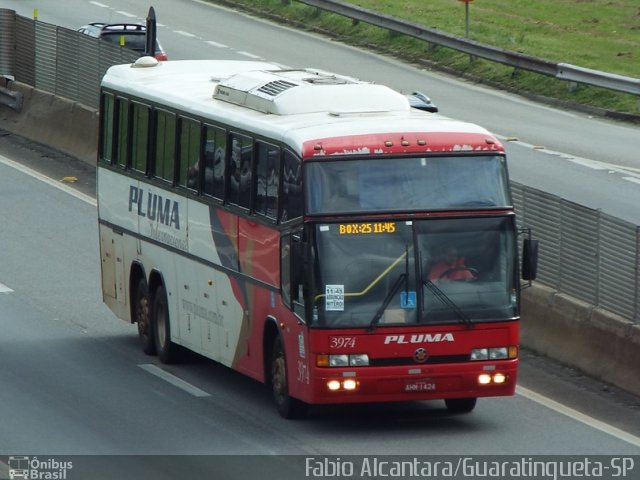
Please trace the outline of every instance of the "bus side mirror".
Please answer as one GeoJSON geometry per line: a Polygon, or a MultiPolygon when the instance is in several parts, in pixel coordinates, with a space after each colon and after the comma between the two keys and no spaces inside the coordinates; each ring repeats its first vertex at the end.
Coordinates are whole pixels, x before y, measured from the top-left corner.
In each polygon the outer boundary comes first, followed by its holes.
{"type": "Polygon", "coordinates": [[[522,266],[521,270],[523,279],[531,281],[536,279],[537,275],[538,253],[539,241],[527,238],[523,240],[522,259],[522,266]]]}

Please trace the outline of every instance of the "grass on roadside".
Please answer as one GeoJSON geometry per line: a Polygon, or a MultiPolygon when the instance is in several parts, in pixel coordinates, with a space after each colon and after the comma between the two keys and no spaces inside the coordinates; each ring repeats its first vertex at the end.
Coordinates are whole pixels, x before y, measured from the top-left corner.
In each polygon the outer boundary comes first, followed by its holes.
{"type": "MultiPolygon", "coordinates": [[[[479,42],[555,62],[561,62],[633,77],[640,77],[640,4],[634,0],[477,0],[470,4],[470,38],[479,42]]],[[[583,84],[570,89],[567,82],[480,59],[472,61],[467,55],[362,23],[354,24],[350,19],[318,10],[295,1],[275,0],[208,0],[214,3],[225,4],[302,28],[322,32],[344,42],[372,49],[409,61],[443,69],[511,91],[543,96],[618,112],[638,114],[639,97],[583,84]]],[[[355,0],[350,3],[463,37],[465,33],[465,8],[462,2],[454,0],[355,0]]]]}

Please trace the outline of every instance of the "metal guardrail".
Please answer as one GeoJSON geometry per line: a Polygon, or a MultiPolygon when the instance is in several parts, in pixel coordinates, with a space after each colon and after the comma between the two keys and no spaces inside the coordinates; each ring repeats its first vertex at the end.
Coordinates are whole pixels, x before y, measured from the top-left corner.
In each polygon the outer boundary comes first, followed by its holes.
{"type": "Polygon", "coordinates": [[[565,63],[555,63],[515,52],[505,50],[453,35],[402,19],[371,11],[355,5],[334,0],[297,0],[298,2],[395,32],[410,36],[431,43],[450,48],[470,55],[517,68],[530,71],[570,82],[582,83],[617,91],[640,96],[640,79],[585,68],[565,63]]]}

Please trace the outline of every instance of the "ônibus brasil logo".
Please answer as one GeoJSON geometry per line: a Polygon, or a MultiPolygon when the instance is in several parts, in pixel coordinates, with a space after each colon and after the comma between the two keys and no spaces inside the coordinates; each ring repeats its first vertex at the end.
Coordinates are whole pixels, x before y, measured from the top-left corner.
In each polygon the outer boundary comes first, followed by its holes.
{"type": "Polygon", "coordinates": [[[50,458],[40,459],[36,456],[32,457],[26,456],[9,456],[7,464],[9,471],[9,480],[19,479],[30,480],[64,480],[68,479],[67,472],[73,468],[72,461],[62,461],[50,458]]]}

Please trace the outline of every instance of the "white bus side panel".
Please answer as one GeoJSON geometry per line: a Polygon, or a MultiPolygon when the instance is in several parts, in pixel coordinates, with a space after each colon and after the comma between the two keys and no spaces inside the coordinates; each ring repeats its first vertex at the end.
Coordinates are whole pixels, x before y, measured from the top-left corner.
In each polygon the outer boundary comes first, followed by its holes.
{"type": "Polygon", "coordinates": [[[99,213],[101,222],[108,222],[111,226],[100,224],[103,296],[105,302],[119,318],[130,321],[129,296],[129,280],[131,265],[135,262],[142,264],[148,280],[152,270],[161,274],[166,288],[170,316],[172,341],[231,367],[238,345],[243,318],[244,307],[234,293],[232,282],[236,282],[235,292],[239,290],[237,281],[213,266],[221,266],[227,269],[237,269],[237,227],[225,230],[218,221],[215,212],[207,205],[107,169],[101,169],[98,178],[99,213]],[[224,251],[222,260],[218,250],[224,251]]]}

